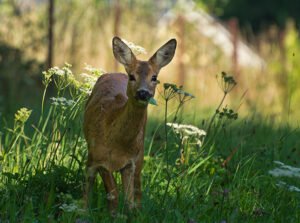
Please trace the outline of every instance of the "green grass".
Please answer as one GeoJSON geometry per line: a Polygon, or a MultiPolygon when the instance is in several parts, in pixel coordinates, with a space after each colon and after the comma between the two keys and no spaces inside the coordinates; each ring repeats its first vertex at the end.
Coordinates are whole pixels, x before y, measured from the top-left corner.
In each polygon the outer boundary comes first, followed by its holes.
{"type": "MultiPolygon", "coordinates": [[[[0,222],[74,222],[78,220],[92,222],[191,222],[275,222],[300,222],[300,193],[290,191],[286,188],[276,185],[280,180],[300,188],[299,178],[294,177],[274,178],[267,172],[276,166],[275,161],[280,161],[288,165],[297,166],[300,160],[300,130],[287,124],[279,125],[266,118],[244,118],[233,121],[225,118],[216,120],[211,128],[210,133],[201,147],[192,144],[192,140],[184,144],[173,131],[168,129],[168,140],[166,148],[164,122],[164,117],[149,117],[145,142],[145,161],[143,171],[143,201],[142,208],[132,213],[127,213],[121,193],[119,209],[120,216],[114,219],[110,217],[106,207],[104,190],[100,177],[97,178],[91,210],[86,211],[82,209],[82,191],[84,180],[87,149],[82,132],[82,116],[86,95],[79,90],[81,86],[73,87],[66,82],[60,86],[61,80],[57,80],[58,96],[64,95],[75,102],[55,101],[46,100],[44,113],[39,115],[39,121],[26,120],[26,112],[17,117],[13,126],[1,126],[0,151],[0,222]],[[180,152],[183,147],[185,152],[182,157],[180,152]]],[[[203,129],[207,128],[208,119],[205,123],[201,122],[190,123],[203,129]]],[[[119,185],[121,177],[116,174],[119,185]]],[[[169,116],[170,121],[174,117],[169,116]]],[[[69,77],[63,76],[64,80],[69,77]]]]}

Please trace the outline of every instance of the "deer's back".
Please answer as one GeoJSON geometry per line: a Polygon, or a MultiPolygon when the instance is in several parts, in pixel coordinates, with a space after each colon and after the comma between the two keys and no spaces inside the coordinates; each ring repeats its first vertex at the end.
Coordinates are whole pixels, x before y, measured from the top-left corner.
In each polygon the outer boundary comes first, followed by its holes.
{"type": "Polygon", "coordinates": [[[109,73],[101,76],[97,81],[93,89],[89,99],[86,105],[86,110],[87,112],[90,108],[100,104],[102,105],[103,109],[108,110],[110,110],[117,109],[125,104],[127,100],[127,96],[126,94],[128,78],[126,74],[120,73],[109,73]]]}
{"type": "Polygon", "coordinates": [[[128,98],[126,94],[128,78],[126,74],[120,73],[109,73],[101,76],[97,81],[87,102],[85,110],[84,119],[84,133],[87,140],[92,137],[98,137],[102,135],[103,127],[109,120],[114,118],[118,111],[123,108],[126,103],[128,98]]]}

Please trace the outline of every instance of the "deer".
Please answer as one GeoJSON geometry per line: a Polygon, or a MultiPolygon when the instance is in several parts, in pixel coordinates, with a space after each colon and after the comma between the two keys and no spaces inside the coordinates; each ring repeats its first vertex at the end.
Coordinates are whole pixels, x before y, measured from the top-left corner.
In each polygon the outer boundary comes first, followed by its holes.
{"type": "Polygon", "coordinates": [[[84,113],[84,123],[83,125],[84,135],[87,142],[88,154],[86,168],[86,187],[84,195],[86,208],[88,206],[95,179],[97,172],[101,176],[105,189],[108,208],[112,215],[116,214],[118,203],[118,193],[116,181],[113,174],[115,172],[120,172],[126,204],[129,210],[141,206],[142,191],[141,172],[143,168],[145,128],[147,120],[147,109],[149,99],[154,96],[156,87],[158,83],[157,77],[162,67],[170,63],[174,56],[177,44],[176,39],[171,39],[157,50],[153,56],[147,61],[138,60],[129,47],[118,37],[112,38],[112,48],[115,59],[124,66],[127,74],[123,73],[105,73],[98,78],[87,101],[84,113]]]}

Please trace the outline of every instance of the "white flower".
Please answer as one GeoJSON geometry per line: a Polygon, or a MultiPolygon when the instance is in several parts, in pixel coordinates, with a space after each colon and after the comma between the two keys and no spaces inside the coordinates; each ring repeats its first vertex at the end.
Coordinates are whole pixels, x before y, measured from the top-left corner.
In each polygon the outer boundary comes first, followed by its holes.
{"type": "Polygon", "coordinates": [[[204,130],[200,129],[197,127],[192,125],[188,125],[175,123],[167,123],[168,126],[172,127],[175,132],[178,133],[185,133],[182,135],[190,135],[201,136],[205,136],[206,134],[206,132],[204,130]]]}
{"type": "Polygon", "coordinates": [[[300,188],[296,187],[297,186],[290,185],[283,181],[279,181],[276,185],[276,186],[284,188],[288,188],[286,189],[292,192],[300,192],[300,188]]]}
{"type": "MultiPolygon", "coordinates": [[[[300,178],[300,168],[298,168],[291,166],[285,164],[279,161],[275,161],[273,162],[280,166],[272,170],[268,171],[269,174],[275,177],[287,177],[296,178],[300,178]]],[[[279,182],[275,185],[279,187],[285,188],[290,191],[295,192],[300,192],[300,188],[297,187],[293,185],[290,185],[283,181],[277,181],[279,182]]]]}
{"type": "Polygon", "coordinates": [[[269,172],[267,172],[273,176],[278,177],[283,177],[281,176],[288,177],[293,177],[300,178],[300,168],[293,167],[285,164],[279,161],[273,161],[280,166],[272,170],[269,170],[269,172]]]}
{"type": "Polygon", "coordinates": [[[85,68],[84,69],[93,75],[97,77],[101,76],[102,74],[107,73],[102,69],[95,68],[88,64],[85,64],[85,68]]]}
{"type": "Polygon", "coordinates": [[[142,47],[135,44],[124,39],[121,40],[132,50],[135,55],[143,54],[147,54],[146,50],[142,47]]]}
{"type": "Polygon", "coordinates": [[[56,66],[49,69],[49,70],[51,73],[59,76],[63,76],[65,72],[63,71],[65,70],[60,69],[60,68],[56,66]]]}
{"type": "Polygon", "coordinates": [[[202,146],[202,143],[201,138],[204,136],[206,136],[206,132],[203,130],[198,128],[198,127],[191,125],[182,124],[174,123],[167,123],[167,126],[169,126],[173,129],[175,133],[180,135],[181,136],[183,141],[184,141],[188,140],[192,138],[195,139],[195,144],[202,146]]]}
{"type": "Polygon", "coordinates": [[[62,204],[59,208],[64,211],[67,212],[74,212],[78,210],[79,209],[76,204],[72,203],[70,204],[62,204]]]}
{"type": "Polygon", "coordinates": [[[69,100],[63,97],[52,97],[49,99],[53,102],[50,103],[56,106],[60,106],[67,107],[73,106],[75,103],[75,101],[73,100],[69,100]]]}

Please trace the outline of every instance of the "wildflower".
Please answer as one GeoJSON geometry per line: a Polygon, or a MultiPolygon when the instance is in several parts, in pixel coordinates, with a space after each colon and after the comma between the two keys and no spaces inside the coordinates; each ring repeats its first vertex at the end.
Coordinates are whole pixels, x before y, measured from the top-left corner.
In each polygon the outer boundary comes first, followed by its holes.
{"type": "Polygon", "coordinates": [[[164,90],[163,95],[162,95],[164,99],[165,100],[167,101],[175,97],[175,96],[179,96],[178,97],[180,104],[181,105],[182,105],[187,101],[193,98],[195,98],[195,96],[187,92],[182,89],[184,87],[180,86],[179,88],[176,84],[166,83],[165,83],[163,84],[164,90]]]}
{"type": "Polygon", "coordinates": [[[221,112],[218,108],[216,111],[217,116],[218,114],[219,119],[223,119],[221,118],[225,117],[229,119],[236,120],[238,117],[238,113],[235,112],[231,109],[229,109],[226,107],[222,109],[222,110],[221,112]]]}
{"type": "Polygon", "coordinates": [[[285,164],[279,161],[275,161],[273,162],[279,165],[279,167],[269,171],[269,175],[270,174],[276,177],[283,177],[281,176],[288,177],[293,177],[300,178],[300,168],[293,167],[285,164]]]}
{"type": "Polygon", "coordinates": [[[43,73],[42,71],[43,77],[43,81],[42,81],[45,86],[48,86],[51,81],[52,73],[51,73],[48,71],[44,71],[43,73]]]}
{"type": "Polygon", "coordinates": [[[168,126],[172,127],[175,132],[179,134],[188,135],[206,136],[206,132],[203,130],[198,128],[198,127],[191,125],[182,124],[174,123],[167,123],[168,126]]]}
{"type": "Polygon", "coordinates": [[[95,84],[98,78],[98,77],[95,76],[90,74],[84,73],[83,73],[79,75],[81,76],[79,77],[83,78],[84,82],[90,86],[92,88],[95,84]]]}
{"type": "Polygon", "coordinates": [[[59,97],[55,98],[56,97],[52,97],[49,99],[53,102],[51,104],[56,106],[69,107],[74,105],[75,103],[75,101],[73,100],[69,100],[63,97],[59,97]]]}
{"type": "Polygon", "coordinates": [[[59,198],[65,202],[59,206],[59,209],[63,210],[65,212],[84,212],[84,210],[80,208],[82,204],[81,205],[81,201],[73,199],[73,198],[71,194],[67,194],[62,193],[58,194],[58,198],[59,198]]]}
{"type": "Polygon", "coordinates": [[[106,73],[104,70],[92,67],[91,65],[85,64],[85,68],[84,69],[93,75],[97,77],[101,76],[103,73],[106,73]]]}
{"type": "Polygon", "coordinates": [[[67,212],[76,212],[78,209],[77,205],[73,203],[69,204],[62,204],[59,208],[64,211],[67,212]]]}
{"type": "Polygon", "coordinates": [[[196,127],[197,126],[183,124],[173,123],[167,123],[167,126],[170,126],[176,134],[180,135],[182,139],[183,140],[187,140],[193,137],[196,141],[195,143],[200,146],[202,145],[202,141],[200,139],[201,137],[206,136],[206,132],[203,130],[196,127]]]}
{"type": "Polygon", "coordinates": [[[22,108],[18,110],[15,114],[15,122],[25,123],[28,119],[30,116],[32,112],[33,111],[26,108],[22,108]]]}
{"type": "Polygon", "coordinates": [[[143,54],[147,54],[146,50],[142,47],[135,44],[126,40],[122,39],[123,42],[132,50],[135,55],[143,54]]]}
{"type": "Polygon", "coordinates": [[[290,191],[293,192],[300,192],[300,188],[297,187],[293,185],[290,185],[283,181],[280,181],[275,185],[279,187],[285,188],[290,191]]]}
{"type": "Polygon", "coordinates": [[[224,71],[220,73],[222,74],[220,75],[216,75],[217,80],[220,87],[225,94],[229,93],[236,85],[237,83],[233,77],[234,76],[228,76],[224,71]]]}

